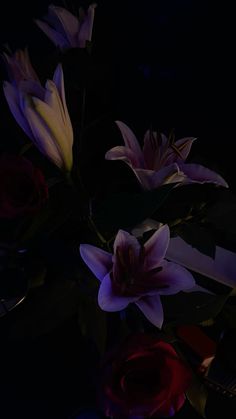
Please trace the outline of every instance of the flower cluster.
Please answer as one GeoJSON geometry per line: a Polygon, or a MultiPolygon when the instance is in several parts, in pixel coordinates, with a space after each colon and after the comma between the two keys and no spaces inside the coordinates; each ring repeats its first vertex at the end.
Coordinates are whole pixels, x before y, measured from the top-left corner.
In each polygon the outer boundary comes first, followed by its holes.
{"type": "MultiPolygon", "coordinates": [[[[112,418],[152,418],[172,416],[183,407],[186,393],[191,402],[191,387],[198,379],[203,386],[203,377],[199,376],[200,365],[194,365],[178,344],[182,338],[178,338],[178,326],[188,324],[201,325],[206,321],[216,318],[231,297],[235,282],[235,271],[227,269],[234,260],[235,228],[225,220],[234,215],[236,200],[227,182],[220,174],[196,162],[189,161],[196,138],[186,137],[176,141],[173,133],[168,136],[153,129],[148,129],[144,135],[143,149],[130,128],[122,121],[113,122],[113,130],[124,144],[107,149],[99,166],[104,168],[106,182],[100,184],[94,194],[87,185],[86,176],[93,168],[84,169],[87,139],[94,136],[94,128],[100,119],[84,118],[89,77],[83,85],[68,77],[66,69],[80,64],[91,76],[92,56],[92,36],[96,4],[91,4],[87,10],[80,9],[78,18],[65,8],[50,5],[46,17],[34,20],[37,25],[58,48],[56,52],[57,66],[44,83],[36,67],[32,64],[28,49],[2,53],[2,57],[6,70],[3,92],[11,114],[18,143],[15,152],[7,150],[0,156],[0,224],[1,230],[0,268],[2,275],[0,286],[0,299],[6,305],[12,299],[30,299],[29,288],[44,287],[51,282],[51,273],[77,289],[70,297],[79,314],[81,328],[98,349],[103,346],[98,384],[98,408],[112,418]],[[117,339],[109,339],[107,324],[114,314],[119,327],[111,333],[117,339]],[[107,161],[122,160],[132,169],[122,173],[123,166],[107,161]],[[216,292],[216,285],[228,288],[226,294],[216,292]],[[102,338],[95,337],[94,329],[102,327],[102,338]],[[116,168],[120,174],[114,179],[116,168]],[[93,330],[89,329],[92,317],[93,330]],[[78,293],[78,302],[73,299],[78,293]],[[95,278],[99,279],[99,290],[95,278]]],[[[101,178],[95,172],[94,185],[101,178]]],[[[201,405],[200,399],[192,405],[201,405]]]]}

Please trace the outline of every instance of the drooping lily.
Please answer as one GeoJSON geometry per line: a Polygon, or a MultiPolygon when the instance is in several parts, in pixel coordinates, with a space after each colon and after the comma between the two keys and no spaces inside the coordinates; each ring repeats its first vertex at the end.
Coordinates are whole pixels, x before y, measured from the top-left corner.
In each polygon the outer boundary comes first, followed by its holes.
{"type": "Polygon", "coordinates": [[[178,183],[182,184],[191,183],[213,183],[221,186],[228,187],[226,181],[219,175],[213,171],[199,164],[195,164],[185,163],[190,151],[195,138],[191,137],[183,138],[175,142],[168,138],[163,134],[159,134],[150,130],[147,131],[144,137],[144,144],[142,150],[135,135],[127,125],[120,121],[115,121],[120,130],[124,140],[125,146],[117,146],[108,151],[104,157],[108,160],[122,160],[130,166],[144,189],[153,189],[167,183],[178,183]]]}
{"type": "Polygon", "coordinates": [[[98,295],[98,305],[105,311],[119,311],[124,309],[131,303],[135,303],[151,323],[160,328],[161,328],[164,316],[160,296],[178,293],[179,291],[193,288],[195,281],[189,271],[178,265],[164,259],[169,244],[170,236],[169,227],[165,224],[155,232],[142,247],[137,239],[125,231],[119,230],[114,243],[114,253],[113,255],[97,247],[87,244],[80,245],[80,253],[83,260],[94,274],[101,282],[98,295]]]}
{"type": "Polygon", "coordinates": [[[3,57],[6,67],[9,79],[13,85],[14,83],[17,87],[21,81],[34,81],[39,83],[39,79],[31,63],[29,55],[27,48],[23,50],[19,49],[15,51],[15,53],[10,55],[4,52],[3,57]]]}
{"type": "Polygon", "coordinates": [[[95,11],[96,4],[91,4],[86,13],[81,9],[79,10],[79,19],[67,10],[58,6],[50,5],[48,9],[48,14],[44,17],[44,21],[36,19],[35,22],[42,31],[49,37],[52,42],[62,50],[73,48],[86,48],[86,41],[91,41],[95,11]]]}
{"type": "Polygon", "coordinates": [[[39,150],[41,152],[62,170],[71,171],[73,160],[72,154],[73,138],[73,131],[66,103],[64,85],[64,80],[62,66],[59,64],[56,69],[52,80],[46,82],[45,88],[37,81],[33,80],[21,81],[16,87],[14,83],[4,82],[4,93],[10,109],[17,122],[39,150]]]}

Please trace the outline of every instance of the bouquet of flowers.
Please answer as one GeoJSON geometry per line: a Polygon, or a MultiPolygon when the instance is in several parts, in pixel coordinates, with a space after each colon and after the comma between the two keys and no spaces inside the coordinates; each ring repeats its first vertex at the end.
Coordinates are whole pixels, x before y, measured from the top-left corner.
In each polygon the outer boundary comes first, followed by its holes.
{"type": "Polygon", "coordinates": [[[0,187],[0,314],[3,320],[14,310],[16,320],[9,333],[12,339],[47,333],[67,317],[75,314],[78,321],[78,330],[85,342],[92,342],[97,358],[93,379],[95,391],[93,402],[86,413],[81,405],[73,414],[73,418],[106,417],[118,419],[171,417],[181,413],[186,399],[203,418],[210,390],[219,391],[232,400],[235,396],[235,380],[227,377],[235,366],[228,350],[234,340],[233,330],[236,326],[235,286],[236,282],[236,221],[236,198],[222,174],[191,159],[191,153],[199,139],[193,137],[175,138],[174,130],[163,134],[153,120],[141,139],[136,137],[134,125],[131,129],[125,121],[116,120],[104,106],[105,87],[99,85],[100,57],[93,32],[96,4],[92,4],[86,9],[80,9],[78,16],[65,8],[50,5],[46,16],[35,21],[43,36],[47,36],[55,47],[54,52],[38,68],[32,63],[29,49],[5,50],[2,55],[5,71],[3,90],[5,98],[4,123],[8,130],[2,137],[0,161],[1,182],[0,187]],[[222,383],[216,373],[220,367],[225,374],[222,383]],[[231,335],[230,343],[224,345],[225,337],[231,335]]]}

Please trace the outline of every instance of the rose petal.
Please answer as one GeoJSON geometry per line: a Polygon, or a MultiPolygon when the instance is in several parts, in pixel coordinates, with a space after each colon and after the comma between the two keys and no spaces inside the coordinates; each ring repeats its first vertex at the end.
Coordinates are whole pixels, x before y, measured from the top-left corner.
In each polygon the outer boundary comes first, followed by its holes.
{"type": "Polygon", "coordinates": [[[164,317],[162,305],[159,295],[152,295],[154,296],[149,296],[143,297],[134,303],[136,303],[136,304],[143,313],[148,320],[155,326],[159,328],[161,328],[163,323],[164,317]]]}
{"type": "Polygon", "coordinates": [[[103,280],[103,279],[111,269],[112,267],[112,255],[109,253],[97,247],[87,244],[81,244],[80,247],[80,254],[82,258],[85,263],[97,278],[101,281],[103,280]]]}
{"type": "Polygon", "coordinates": [[[128,306],[128,304],[136,301],[138,297],[128,297],[118,296],[113,293],[112,284],[110,277],[110,273],[108,273],[104,278],[101,283],[98,294],[98,303],[101,309],[105,311],[112,312],[118,311],[122,310],[128,306]]]}

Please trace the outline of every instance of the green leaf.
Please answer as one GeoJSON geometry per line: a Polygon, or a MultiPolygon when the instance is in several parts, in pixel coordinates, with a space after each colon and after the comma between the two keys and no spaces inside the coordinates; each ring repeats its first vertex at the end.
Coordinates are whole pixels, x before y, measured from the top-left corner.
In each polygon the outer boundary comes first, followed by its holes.
{"type": "Polygon", "coordinates": [[[107,321],[106,312],[102,311],[99,307],[97,301],[97,297],[96,299],[88,296],[83,295],[79,301],[78,310],[78,320],[81,332],[82,332],[83,336],[89,339],[92,339],[96,345],[97,349],[99,350],[100,354],[104,354],[106,344],[107,328],[107,321]]]}
{"type": "Polygon", "coordinates": [[[229,296],[229,294],[219,295],[214,295],[206,293],[200,292],[196,292],[188,293],[180,292],[174,295],[162,296],[161,299],[163,305],[166,323],[171,322],[171,324],[197,324],[209,319],[214,318],[220,313],[223,307],[229,296]]]}
{"type": "Polygon", "coordinates": [[[197,412],[198,413],[204,418],[206,418],[205,413],[206,404],[208,396],[208,392],[206,387],[202,381],[195,375],[193,377],[192,383],[188,390],[187,389],[186,395],[190,403],[197,412]]]}
{"type": "Polygon", "coordinates": [[[214,239],[208,230],[201,225],[194,223],[187,223],[182,225],[178,232],[179,236],[186,242],[198,250],[202,253],[214,259],[215,257],[216,245],[214,239]]]}
{"type": "Polygon", "coordinates": [[[9,337],[13,339],[29,338],[36,337],[49,332],[55,329],[65,322],[65,320],[77,313],[78,306],[80,299],[80,290],[76,282],[59,278],[53,279],[41,287],[30,290],[28,296],[22,304],[18,307],[17,314],[11,321],[11,326],[9,329],[9,337]]]}
{"type": "Polygon", "coordinates": [[[99,230],[108,234],[109,235],[113,234],[119,229],[130,229],[144,220],[151,217],[163,203],[174,188],[175,184],[168,184],[170,185],[165,185],[155,190],[136,193],[122,193],[111,196],[111,197],[103,202],[98,209],[93,220],[99,230]]]}

